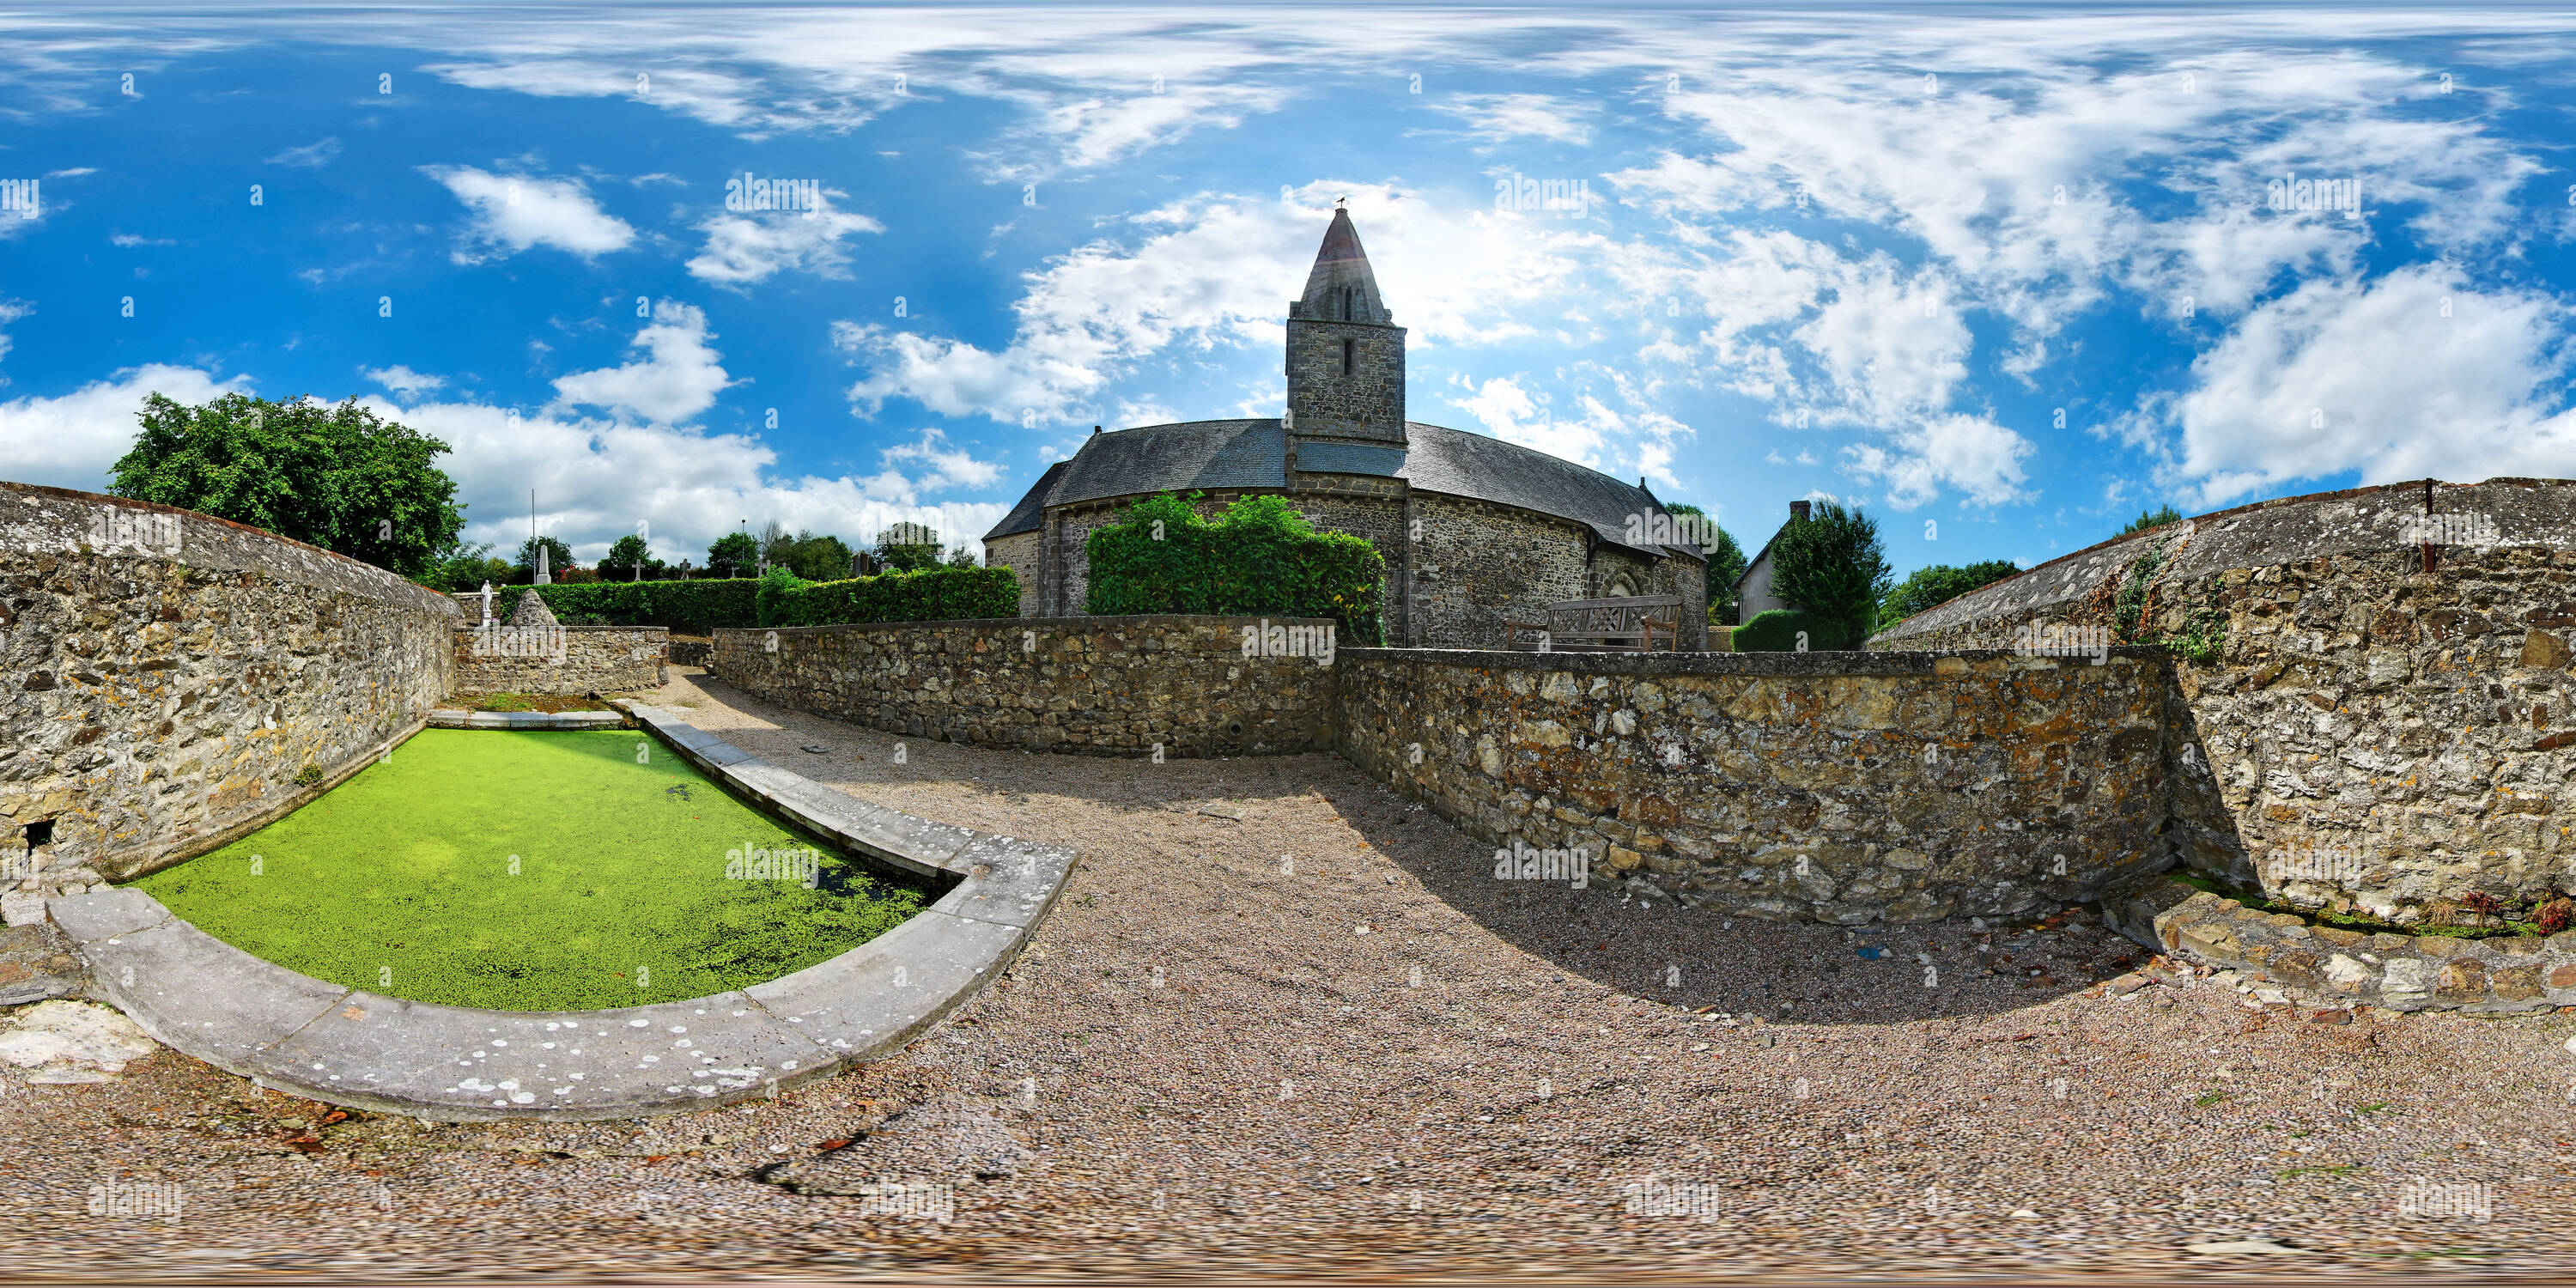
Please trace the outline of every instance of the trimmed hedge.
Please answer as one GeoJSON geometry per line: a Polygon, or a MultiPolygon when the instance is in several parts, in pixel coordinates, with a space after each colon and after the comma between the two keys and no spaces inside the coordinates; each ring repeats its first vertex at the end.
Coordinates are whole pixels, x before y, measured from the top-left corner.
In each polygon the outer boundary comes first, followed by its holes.
{"type": "Polygon", "coordinates": [[[1382,640],[1381,600],[1385,560],[1371,543],[1355,535],[1316,531],[1278,495],[1245,496],[1230,504],[1211,522],[1197,514],[1198,492],[1186,498],[1164,493],[1136,502],[1117,523],[1094,530],[1085,541],[1090,573],[1084,610],[1092,615],[1177,614],[1253,615],[1336,619],[1341,640],[1358,646],[1377,646],[1382,640]]]}
{"type": "Polygon", "coordinates": [[[811,583],[789,578],[762,587],[760,608],[763,626],[799,626],[853,623],[1013,618],[1019,615],[1019,589],[1016,574],[1010,567],[939,567],[911,572],[811,583]]]}
{"type": "Polygon", "coordinates": [[[496,619],[507,620],[525,592],[538,592],[559,620],[571,623],[598,621],[619,625],[659,625],[680,633],[705,634],[717,627],[757,625],[754,578],[648,582],[605,582],[571,585],[494,587],[493,612],[496,619]]]}
{"type": "Polygon", "coordinates": [[[818,583],[803,582],[781,568],[762,578],[494,587],[493,615],[506,621],[525,592],[539,592],[558,619],[572,625],[594,620],[619,625],[659,625],[684,634],[708,634],[714,628],[1017,617],[1019,598],[1016,575],[1009,567],[944,568],[818,583]]]}
{"type": "Polygon", "coordinates": [[[1833,651],[1848,648],[1842,625],[1820,616],[1800,610],[1767,610],[1733,630],[1730,636],[1733,652],[1796,651],[1798,632],[1807,632],[1809,651],[1833,651]]]}

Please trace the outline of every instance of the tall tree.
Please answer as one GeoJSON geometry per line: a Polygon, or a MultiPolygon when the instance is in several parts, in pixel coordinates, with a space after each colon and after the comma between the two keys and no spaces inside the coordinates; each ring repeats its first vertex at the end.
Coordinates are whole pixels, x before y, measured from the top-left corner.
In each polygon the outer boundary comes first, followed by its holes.
{"type": "Polygon", "coordinates": [[[1882,600],[1878,624],[1881,629],[1986,585],[2018,574],[2021,570],[2009,560],[1980,561],[1966,566],[1934,565],[1916,570],[1886,593],[1882,600]]]}
{"type": "Polygon", "coordinates": [[[796,536],[779,544],[769,557],[773,567],[785,566],[805,581],[829,581],[845,579],[853,575],[854,552],[838,536],[813,534],[809,531],[800,531],[796,536]]]}
{"type": "Polygon", "coordinates": [[[477,590],[487,581],[496,586],[510,584],[513,566],[505,560],[490,556],[491,546],[487,543],[467,545],[457,541],[436,556],[428,570],[417,579],[433,589],[452,592],[477,590]]]}
{"type": "Polygon", "coordinates": [[[398,423],[381,419],[352,399],[335,406],[299,397],[281,402],[234,393],[191,407],[154,392],[137,415],[142,429],[131,449],[111,467],[114,495],[172,505],[257,527],[409,576],[427,574],[442,552],[451,551],[464,522],[454,481],[431,463],[449,445],[398,423]]]}
{"type": "Polygon", "coordinates": [[[707,575],[714,578],[743,578],[757,575],[760,553],[757,541],[748,533],[734,532],[718,539],[708,550],[707,575]]]}
{"type": "Polygon", "coordinates": [[[657,580],[662,579],[666,565],[663,561],[651,555],[647,540],[639,535],[628,535],[617,539],[600,561],[598,567],[602,579],[608,581],[657,580]]]}
{"type": "Polygon", "coordinates": [[[1834,501],[1817,501],[1806,521],[1793,520],[1775,539],[1771,548],[1773,594],[1833,622],[1846,633],[1846,645],[1856,648],[1866,641],[1891,578],[1876,522],[1857,509],[1848,509],[1834,501]]]}
{"type": "Polygon", "coordinates": [[[572,552],[566,543],[552,536],[531,537],[523,542],[518,551],[514,573],[526,581],[532,582],[537,566],[537,551],[541,545],[546,549],[548,573],[558,579],[575,565],[572,552]]]}
{"type": "Polygon", "coordinates": [[[1694,516],[1699,519],[1706,537],[1700,545],[1707,559],[1704,575],[1708,620],[1713,624],[1737,625],[1740,609],[1735,584],[1745,572],[1747,561],[1743,551],[1731,534],[1711,520],[1699,506],[1688,504],[1676,504],[1665,507],[1674,516],[1694,516]]]}
{"type": "Polygon", "coordinates": [[[2139,517],[2129,522],[2121,531],[2123,535],[2179,521],[2186,517],[2168,502],[2154,510],[2143,511],[2139,517]]]}
{"type": "Polygon", "coordinates": [[[893,524],[879,532],[873,552],[881,563],[896,571],[913,571],[940,565],[944,548],[938,531],[926,525],[906,521],[893,524]]]}

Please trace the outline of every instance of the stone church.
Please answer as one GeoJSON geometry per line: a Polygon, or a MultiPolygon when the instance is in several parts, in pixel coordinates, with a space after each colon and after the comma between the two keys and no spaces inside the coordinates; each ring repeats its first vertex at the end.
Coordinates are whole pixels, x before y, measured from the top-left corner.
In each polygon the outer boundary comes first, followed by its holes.
{"type": "Polygon", "coordinates": [[[1018,571],[1023,617],[1081,616],[1087,587],[1086,537],[1139,498],[1161,492],[1204,493],[1207,513],[1247,493],[1281,493],[1319,529],[1350,533],[1371,541],[1385,558],[1384,619],[1390,646],[1494,649],[1505,647],[1507,620],[1540,622],[1549,602],[1650,594],[1681,594],[1679,648],[1706,649],[1704,555],[1695,546],[1631,544],[1632,534],[1674,531],[1651,492],[1525,446],[1406,418],[1406,330],[1394,323],[1347,211],[1336,209],[1304,289],[1286,318],[1286,415],[1279,418],[1191,421],[1093,433],[1073,458],[1054,464],[985,539],[989,562],[1018,571]]]}

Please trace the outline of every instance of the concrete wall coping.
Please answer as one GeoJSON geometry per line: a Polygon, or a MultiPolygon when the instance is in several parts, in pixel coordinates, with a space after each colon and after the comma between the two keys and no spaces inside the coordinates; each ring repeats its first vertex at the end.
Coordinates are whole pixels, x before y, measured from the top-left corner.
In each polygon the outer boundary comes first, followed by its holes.
{"type": "MultiPolygon", "coordinates": [[[[1579,674],[1657,676],[1695,675],[1804,676],[1811,677],[1936,675],[1944,664],[2019,663],[2036,668],[2090,668],[2092,657],[2026,655],[2010,649],[1926,650],[1869,650],[1731,653],[1697,652],[1616,653],[1374,648],[1352,646],[1338,649],[1335,662],[1405,663],[1497,670],[1567,671],[1579,674]]],[[[2155,646],[2120,646],[2105,650],[2105,663],[2158,665],[2169,654],[2155,646]]]]}
{"type": "MultiPolygon", "coordinates": [[[[462,616],[449,597],[383,568],[247,524],[169,505],[106,494],[0,480],[0,500],[16,499],[17,506],[0,506],[0,520],[7,520],[11,509],[23,507],[28,514],[40,516],[47,504],[99,505],[170,516],[198,527],[201,534],[220,534],[224,539],[209,550],[202,541],[184,544],[174,561],[192,567],[258,571],[270,576],[330,590],[343,590],[441,615],[462,616]],[[265,549],[292,557],[292,566],[246,558],[245,552],[265,549]]],[[[69,540],[44,543],[69,551],[79,547],[69,540]]]]}
{"type": "MultiPolygon", "coordinates": [[[[658,631],[668,634],[668,627],[653,625],[608,624],[592,623],[577,624],[569,623],[555,623],[541,628],[573,632],[645,632],[658,631]]],[[[481,627],[481,621],[476,618],[454,628],[460,633],[468,635],[476,633],[481,627]]],[[[512,624],[505,618],[497,616],[490,620],[495,627],[508,627],[512,624]]]]}
{"type": "Polygon", "coordinates": [[[712,634],[719,636],[729,632],[755,634],[770,632],[796,633],[864,631],[925,628],[1004,629],[1030,629],[1092,633],[1129,627],[1256,624],[1265,621],[1276,624],[1324,624],[1336,619],[1280,616],[1195,614],[1150,614],[1139,615],[1038,618],[946,619],[849,623],[809,626],[741,627],[715,627],[712,634]]]}
{"type": "Polygon", "coordinates": [[[931,907],[888,933],[822,963],[747,989],[671,1003],[593,1011],[523,1012],[456,1007],[402,1000],[305,977],[206,935],[134,887],[54,898],[48,905],[106,997],[161,1043],[268,1087],[340,1105],[442,1121],[525,1119],[580,1121],[681,1112],[775,1092],[896,1050],[994,980],[1061,891],[1076,856],[1061,848],[937,824],[855,800],[765,763],[652,707],[622,702],[629,714],[729,787],[882,861],[956,881],[931,907]]]}
{"type": "Polygon", "coordinates": [[[619,712],[493,712],[440,708],[427,713],[426,727],[456,729],[554,730],[611,729],[626,727],[630,718],[619,712]]]}

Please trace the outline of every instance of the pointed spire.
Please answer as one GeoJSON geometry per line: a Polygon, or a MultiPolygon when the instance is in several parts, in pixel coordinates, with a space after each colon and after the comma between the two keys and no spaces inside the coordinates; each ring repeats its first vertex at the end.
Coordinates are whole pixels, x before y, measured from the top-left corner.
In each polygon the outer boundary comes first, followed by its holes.
{"type": "Polygon", "coordinates": [[[1291,316],[1311,319],[1391,324],[1392,319],[1383,302],[1359,237],[1346,208],[1338,204],[1325,234],[1302,298],[1293,306],[1291,316]]]}

